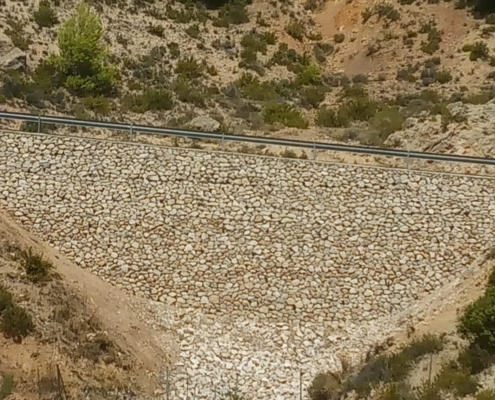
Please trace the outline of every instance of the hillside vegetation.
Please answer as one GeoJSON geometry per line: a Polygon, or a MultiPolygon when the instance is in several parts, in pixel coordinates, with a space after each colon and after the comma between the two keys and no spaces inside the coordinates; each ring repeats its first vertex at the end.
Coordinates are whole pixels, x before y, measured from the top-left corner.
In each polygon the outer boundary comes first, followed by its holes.
{"type": "MultiPolygon", "coordinates": [[[[93,0],[83,3],[44,0],[40,2],[5,0],[0,4],[0,47],[5,53],[0,59],[0,103],[6,109],[76,116],[80,118],[100,118],[238,133],[297,134],[303,138],[328,137],[333,140],[354,141],[372,145],[383,145],[390,134],[401,130],[409,117],[424,119],[441,117],[446,131],[455,132],[455,126],[465,122],[448,111],[447,104],[460,101],[475,104],[484,104],[494,98],[495,60],[494,47],[495,16],[492,2],[480,0],[399,0],[375,2],[360,0],[341,2],[310,0],[291,2],[274,0],[269,2],[239,0],[194,2],[190,0],[93,0]]],[[[405,145],[398,140],[387,145],[405,145]]]]}
{"type": "Polygon", "coordinates": [[[342,374],[322,373],[315,378],[309,392],[311,400],[325,400],[349,398],[369,398],[385,400],[404,400],[409,399],[430,400],[474,398],[478,400],[495,398],[495,386],[492,378],[495,364],[495,266],[490,275],[485,289],[479,298],[465,308],[460,310],[457,325],[453,331],[437,334],[426,334],[412,338],[408,343],[384,352],[377,346],[377,351],[368,353],[365,364],[352,371],[344,361],[342,374]]]}

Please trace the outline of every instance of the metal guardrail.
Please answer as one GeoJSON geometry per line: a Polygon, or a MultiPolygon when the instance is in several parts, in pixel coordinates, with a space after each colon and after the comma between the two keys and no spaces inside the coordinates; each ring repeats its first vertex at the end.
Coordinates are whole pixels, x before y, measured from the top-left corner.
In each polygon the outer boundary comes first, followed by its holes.
{"type": "Polygon", "coordinates": [[[195,139],[202,139],[248,143],[294,147],[307,149],[315,151],[321,150],[394,157],[435,161],[489,165],[495,165],[495,159],[489,158],[453,155],[393,149],[385,149],[361,146],[344,145],[286,139],[269,138],[256,136],[248,136],[219,133],[213,133],[182,129],[169,128],[90,120],[85,120],[63,117],[53,117],[22,113],[0,112],[0,119],[15,120],[38,123],[38,132],[41,132],[41,125],[45,124],[107,129],[111,130],[128,131],[131,137],[138,133],[162,136],[177,136],[195,139]]]}

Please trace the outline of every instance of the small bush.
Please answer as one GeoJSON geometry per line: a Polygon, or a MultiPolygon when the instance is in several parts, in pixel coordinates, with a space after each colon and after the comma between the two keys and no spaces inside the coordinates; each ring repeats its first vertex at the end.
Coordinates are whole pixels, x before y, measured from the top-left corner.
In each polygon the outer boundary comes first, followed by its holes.
{"type": "Polygon", "coordinates": [[[338,379],[332,374],[319,373],[313,380],[311,385],[308,389],[308,393],[311,399],[312,400],[332,400],[337,398],[340,391],[340,383],[338,379]]]}
{"type": "Polygon", "coordinates": [[[45,0],[40,1],[38,10],[34,14],[34,19],[39,27],[51,27],[58,23],[58,19],[55,12],[51,7],[49,2],[45,0]]]}
{"type": "Polygon", "coordinates": [[[434,73],[434,78],[438,83],[443,84],[447,83],[451,81],[452,81],[452,76],[449,70],[439,70],[434,73]]]}
{"type": "Polygon", "coordinates": [[[485,21],[486,23],[491,25],[495,25],[495,14],[490,14],[485,17],[485,21]]]}
{"type": "Polygon", "coordinates": [[[415,396],[411,389],[407,384],[401,382],[399,383],[393,383],[388,385],[385,389],[382,395],[381,400],[415,400],[415,396]]]}
{"type": "Polygon", "coordinates": [[[484,60],[488,60],[489,58],[489,50],[487,44],[484,42],[479,41],[472,44],[468,44],[464,46],[463,46],[462,50],[465,52],[470,52],[470,57],[469,57],[471,61],[476,61],[479,59],[484,60]]]}
{"type": "Polygon", "coordinates": [[[332,109],[324,107],[324,108],[319,109],[317,114],[316,121],[317,125],[323,127],[332,128],[343,127],[347,127],[349,124],[349,120],[347,116],[332,109]]]}
{"type": "Polygon", "coordinates": [[[49,261],[44,259],[42,255],[33,253],[32,248],[29,248],[26,252],[24,249],[21,253],[21,259],[22,265],[27,276],[32,282],[40,282],[45,281],[51,279],[51,271],[53,268],[53,264],[49,261]]]}
{"type": "Polygon", "coordinates": [[[0,326],[1,330],[7,338],[12,338],[17,343],[21,343],[23,338],[29,335],[34,329],[34,325],[31,316],[22,308],[15,305],[11,305],[4,310],[0,326]]]}
{"type": "Polygon", "coordinates": [[[430,54],[434,54],[438,49],[439,51],[441,40],[442,42],[441,32],[436,29],[435,27],[431,27],[428,33],[427,37],[427,41],[421,43],[421,50],[426,53],[432,55],[430,54]]]}
{"type": "Polygon", "coordinates": [[[478,400],[495,400],[495,390],[491,389],[480,390],[475,396],[475,399],[478,400]]]}
{"type": "Polygon", "coordinates": [[[248,13],[246,7],[246,2],[242,0],[231,0],[226,4],[219,9],[218,16],[218,20],[214,21],[214,25],[219,26],[223,26],[225,27],[231,24],[237,25],[249,22],[248,13]]]}
{"type": "Polygon", "coordinates": [[[201,85],[196,85],[192,82],[187,79],[188,78],[179,77],[174,84],[174,88],[173,89],[177,96],[180,101],[193,104],[199,107],[204,107],[206,104],[206,94],[204,90],[201,85]]]}
{"type": "Polygon", "coordinates": [[[345,38],[345,34],[341,33],[336,33],[338,34],[335,34],[333,38],[334,38],[334,42],[339,44],[344,42],[345,38]]]}
{"type": "Polygon", "coordinates": [[[302,93],[302,97],[303,103],[306,107],[308,105],[316,109],[322,101],[323,102],[325,98],[326,91],[325,87],[317,86],[315,87],[309,87],[304,89],[302,93]]]}
{"type": "Polygon", "coordinates": [[[472,375],[477,374],[485,370],[495,363],[495,356],[490,352],[484,349],[481,349],[477,344],[472,344],[465,348],[459,353],[457,361],[459,365],[463,368],[468,369],[472,375]]]}
{"type": "Polygon", "coordinates": [[[391,21],[396,21],[400,19],[400,12],[397,10],[395,8],[392,4],[386,3],[380,3],[375,6],[375,13],[381,18],[385,18],[391,21]]]}
{"type": "Polygon", "coordinates": [[[298,74],[297,79],[298,84],[305,85],[320,85],[323,81],[320,68],[317,64],[312,63],[304,67],[302,71],[298,74]]]}
{"type": "Polygon", "coordinates": [[[459,320],[458,330],[462,337],[471,340],[472,345],[476,345],[481,349],[491,351],[495,351],[495,289],[489,288],[484,296],[480,298],[468,306],[459,320]]]}
{"type": "Polygon", "coordinates": [[[4,400],[8,398],[12,393],[16,385],[12,375],[8,374],[4,374],[2,378],[2,382],[0,386],[0,400],[4,400]]]}
{"type": "Polygon", "coordinates": [[[197,23],[188,27],[185,31],[190,37],[194,38],[198,38],[201,31],[198,23],[197,23]]]}
{"type": "Polygon", "coordinates": [[[98,96],[94,97],[90,96],[91,97],[84,98],[83,101],[84,106],[98,115],[109,115],[111,111],[111,105],[110,100],[102,96],[98,96]]]}
{"type": "Polygon", "coordinates": [[[301,41],[305,38],[306,30],[302,22],[297,20],[291,20],[289,24],[285,27],[285,30],[290,36],[299,41],[301,41]]]}
{"type": "Polygon", "coordinates": [[[381,108],[371,119],[370,124],[372,128],[378,135],[375,140],[378,142],[372,144],[378,145],[382,144],[386,140],[390,134],[400,130],[406,118],[397,108],[393,107],[386,107],[381,108]]]}
{"type": "Polygon", "coordinates": [[[170,110],[174,107],[174,103],[172,95],[168,90],[149,88],[141,94],[131,95],[124,97],[123,101],[125,108],[137,113],[143,113],[147,111],[163,111],[170,110]]]}
{"type": "Polygon", "coordinates": [[[12,295],[7,290],[7,289],[0,285],[0,315],[2,314],[4,310],[13,304],[12,295]]]}
{"type": "Polygon", "coordinates": [[[314,45],[313,49],[314,55],[317,61],[320,62],[324,62],[328,56],[332,54],[334,50],[334,46],[330,44],[318,42],[314,45]]]}
{"type": "Polygon", "coordinates": [[[265,123],[270,124],[280,123],[285,126],[304,129],[308,127],[308,123],[302,116],[299,110],[294,106],[290,104],[286,103],[272,103],[266,105],[263,110],[263,115],[265,123]]]}
{"type": "Polygon", "coordinates": [[[149,25],[147,28],[148,33],[150,33],[150,34],[158,37],[163,38],[165,34],[165,30],[163,26],[161,25],[149,25]]]}
{"type": "Polygon", "coordinates": [[[470,375],[470,371],[466,369],[460,369],[453,365],[446,365],[440,372],[434,380],[432,386],[439,390],[443,390],[451,393],[461,398],[463,398],[469,395],[473,395],[478,389],[479,385],[475,378],[470,375]]]}
{"type": "Polygon", "coordinates": [[[199,78],[203,73],[203,66],[195,60],[193,56],[179,60],[177,64],[176,71],[179,74],[188,79],[192,79],[199,78]]]}
{"type": "Polygon", "coordinates": [[[421,338],[413,341],[407,346],[403,348],[398,352],[390,354],[384,354],[372,359],[354,376],[349,379],[346,384],[346,391],[355,390],[361,396],[369,394],[371,390],[380,383],[388,383],[399,382],[406,378],[413,367],[418,360],[425,355],[439,352],[443,347],[443,337],[439,337],[431,335],[426,335],[421,338]]]}

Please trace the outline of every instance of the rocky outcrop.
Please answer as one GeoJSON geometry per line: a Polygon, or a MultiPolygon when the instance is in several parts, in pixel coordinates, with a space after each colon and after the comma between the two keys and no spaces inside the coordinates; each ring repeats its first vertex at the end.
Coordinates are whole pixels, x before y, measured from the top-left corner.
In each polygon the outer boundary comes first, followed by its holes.
{"type": "Polygon", "coordinates": [[[27,62],[27,57],[26,53],[15,47],[9,37],[4,34],[0,31],[0,70],[17,70],[26,68],[27,62]]]}

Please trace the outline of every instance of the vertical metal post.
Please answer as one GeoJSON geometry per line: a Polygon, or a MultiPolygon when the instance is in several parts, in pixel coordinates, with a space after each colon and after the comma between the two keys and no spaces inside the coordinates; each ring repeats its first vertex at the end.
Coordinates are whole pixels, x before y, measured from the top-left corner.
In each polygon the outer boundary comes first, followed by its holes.
{"type": "Polygon", "coordinates": [[[38,133],[41,133],[41,117],[38,113],[38,126],[37,130],[38,128],[38,133]]]}
{"type": "Polygon", "coordinates": [[[223,152],[224,150],[224,138],[225,134],[226,133],[222,132],[222,139],[221,146],[223,152]]]}
{"type": "Polygon", "coordinates": [[[169,366],[167,366],[166,369],[166,399],[169,400],[170,387],[169,374],[169,366]]]}
{"type": "Polygon", "coordinates": [[[432,370],[432,364],[433,358],[433,354],[430,354],[429,372],[428,381],[428,385],[431,386],[432,370]]]}
{"type": "Polygon", "coordinates": [[[133,139],[133,123],[131,123],[130,128],[130,141],[134,140],[133,139]]]}
{"type": "Polygon", "coordinates": [[[299,390],[300,400],[302,400],[302,379],[303,373],[301,369],[300,371],[300,381],[299,390]]]}
{"type": "Polygon", "coordinates": [[[316,143],[313,143],[313,160],[316,160],[317,154],[316,147],[316,143]]]}

